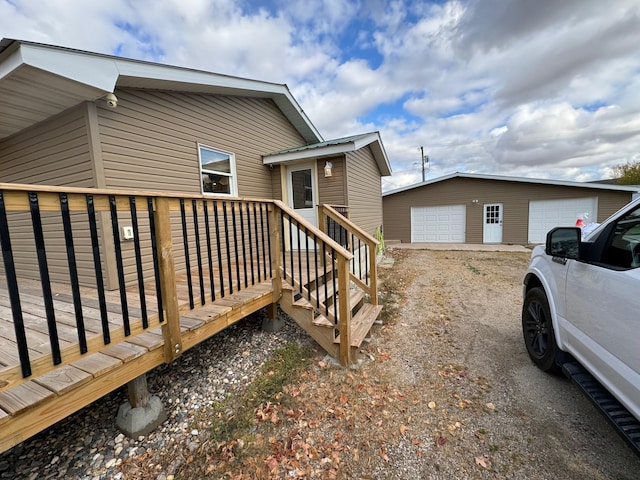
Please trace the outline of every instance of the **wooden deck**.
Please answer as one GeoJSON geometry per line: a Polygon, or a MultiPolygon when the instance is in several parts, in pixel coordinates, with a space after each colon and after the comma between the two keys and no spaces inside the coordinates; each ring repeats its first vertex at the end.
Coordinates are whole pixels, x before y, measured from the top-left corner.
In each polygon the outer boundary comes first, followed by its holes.
{"type": "MultiPolygon", "coordinates": [[[[57,325],[64,364],[42,375],[36,375],[0,393],[0,451],[4,451],[126,383],[165,362],[162,326],[158,323],[157,300],[153,295],[145,294],[150,326],[147,330],[141,328],[140,296],[129,291],[127,307],[132,327],[131,336],[124,337],[122,309],[119,292],[106,292],[108,317],[112,339],[111,343],[99,352],[80,355],[74,308],[69,286],[60,284],[52,284],[57,325]],[[11,421],[11,428],[4,428],[11,421]]],[[[190,309],[186,275],[181,275],[177,287],[180,309],[180,323],[182,352],[192,347],[252,313],[273,303],[273,289],[271,279],[245,287],[241,276],[241,290],[230,293],[228,289],[224,296],[209,304],[190,309]]],[[[35,280],[20,280],[22,306],[32,363],[36,372],[40,364],[51,362],[51,350],[41,289],[35,280]]],[[[0,373],[19,370],[20,365],[6,286],[0,284],[0,373]]],[[[88,343],[103,342],[99,300],[96,289],[82,288],[82,308],[88,343]]],[[[149,284],[145,292],[155,292],[154,285],[149,284]]]]}
{"type": "Polygon", "coordinates": [[[158,365],[176,360],[183,352],[267,305],[273,318],[278,305],[344,366],[357,362],[358,348],[380,310],[377,300],[375,240],[329,206],[319,208],[319,228],[312,226],[279,200],[231,198],[211,198],[206,196],[26,185],[0,184],[0,242],[2,246],[0,289],[0,452],[8,449],[130,381],[130,390],[147,383],[141,376],[158,365]],[[128,224],[134,230],[128,244],[118,233],[128,224]],[[329,234],[339,233],[344,242],[338,244],[329,234]],[[304,245],[301,251],[291,251],[292,245],[304,245]]]}

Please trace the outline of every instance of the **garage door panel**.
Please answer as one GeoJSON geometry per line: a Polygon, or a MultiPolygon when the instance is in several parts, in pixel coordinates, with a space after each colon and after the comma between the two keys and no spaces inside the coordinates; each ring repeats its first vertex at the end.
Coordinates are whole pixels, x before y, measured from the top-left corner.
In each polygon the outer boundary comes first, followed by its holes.
{"type": "Polygon", "coordinates": [[[579,215],[586,213],[590,214],[587,223],[596,221],[597,217],[597,197],[588,197],[590,198],[568,199],[540,200],[533,200],[529,202],[528,242],[534,244],[540,244],[545,242],[547,232],[557,226],[574,226],[579,215]]]}
{"type": "Polygon", "coordinates": [[[412,207],[411,212],[411,234],[412,242],[433,242],[444,243],[465,242],[465,231],[466,209],[465,205],[452,205],[450,206],[420,207],[412,207]]]}

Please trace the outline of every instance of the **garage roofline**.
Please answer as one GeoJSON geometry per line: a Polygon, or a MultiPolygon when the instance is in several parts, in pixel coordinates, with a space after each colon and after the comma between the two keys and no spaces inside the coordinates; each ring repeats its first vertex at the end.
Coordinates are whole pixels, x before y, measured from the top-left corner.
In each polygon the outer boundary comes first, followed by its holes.
{"type": "Polygon", "coordinates": [[[383,197],[388,196],[444,181],[454,178],[464,178],[501,181],[537,184],[562,186],[601,190],[625,191],[633,193],[640,192],[640,185],[631,185],[627,186],[596,183],[589,183],[570,181],[544,179],[521,177],[515,177],[483,174],[454,172],[450,174],[432,179],[416,184],[396,189],[383,193],[383,197]]]}

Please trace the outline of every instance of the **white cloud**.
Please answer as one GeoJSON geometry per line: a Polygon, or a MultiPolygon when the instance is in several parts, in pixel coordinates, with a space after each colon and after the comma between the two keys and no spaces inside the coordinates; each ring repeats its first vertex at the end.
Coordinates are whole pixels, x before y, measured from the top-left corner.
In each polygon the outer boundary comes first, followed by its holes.
{"type": "Polygon", "coordinates": [[[0,2],[0,31],[4,37],[25,39],[163,62],[287,84],[325,139],[379,129],[395,171],[402,172],[384,183],[395,184],[419,180],[420,173],[418,148],[423,144],[431,159],[430,177],[455,171],[497,173],[548,178],[593,179],[610,175],[615,165],[638,158],[640,143],[640,54],[640,7],[636,0],[617,0],[605,6],[598,0],[509,0],[454,0],[438,2],[363,0],[275,0],[259,3],[243,0],[114,0],[107,2],[80,0],[16,0],[0,2]],[[340,44],[347,37],[352,44],[340,44]]]}

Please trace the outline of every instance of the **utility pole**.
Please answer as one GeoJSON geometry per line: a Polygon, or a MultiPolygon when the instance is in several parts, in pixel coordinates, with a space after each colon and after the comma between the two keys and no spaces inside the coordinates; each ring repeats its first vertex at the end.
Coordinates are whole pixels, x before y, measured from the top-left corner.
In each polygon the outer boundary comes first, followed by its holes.
{"type": "Polygon", "coordinates": [[[421,152],[422,172],[422,181],[424,184],[425,180],[425,160],[427,164],[428,162],[428,156],[425,156],[424,153],[424,149],[422,145],[420,148],[421,152]]]}

